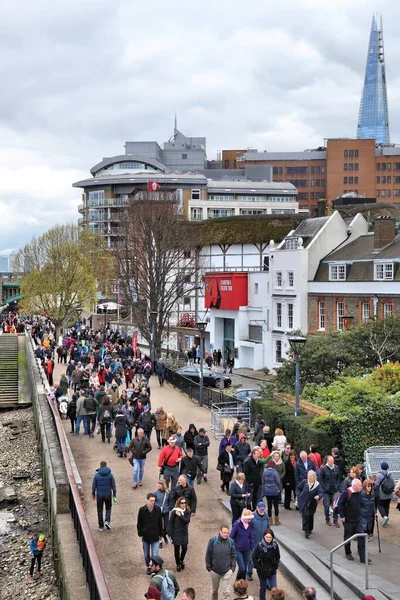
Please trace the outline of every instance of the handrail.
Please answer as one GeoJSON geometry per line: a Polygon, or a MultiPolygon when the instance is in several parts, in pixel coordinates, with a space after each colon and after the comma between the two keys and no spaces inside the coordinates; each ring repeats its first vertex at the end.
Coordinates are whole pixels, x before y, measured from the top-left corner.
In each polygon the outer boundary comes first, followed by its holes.
{"type": "Polygon", "coordinates": [[[330,551],[330,588],[331,600],[334,600],[333,579],[333,554],[339,549],[346,544],[350,542],[354,539],[361,537],[365,537],[365,589],[367,590],[369,589],[368,566],[368,533],[357,533],[345,540],[331,550],[330,551]]]}
{"type": "MultiPolygon", "coordinates": [[[[59,415],[54,406],[47,397],[49,406],[52,412],[67,474],[70,490],[70,506],[71,518],[73,519],[80,551],[85,572],[91,600],[110,600],[109,592],[106,584],[92,536],[78,489],[73,472],[70,457],[67,448],[64,435],[64,429],[59,415]],[[76,527],[77,521],[79,522],[89,560],[89,562],[84,555],[79,532],[76,527]]],[[[33,340],[30,334],[27,334],[31,347],[35,364],[45,389],[49,390],[47,379],[42,368],[38,363],[33,352],[33,340]]]]}

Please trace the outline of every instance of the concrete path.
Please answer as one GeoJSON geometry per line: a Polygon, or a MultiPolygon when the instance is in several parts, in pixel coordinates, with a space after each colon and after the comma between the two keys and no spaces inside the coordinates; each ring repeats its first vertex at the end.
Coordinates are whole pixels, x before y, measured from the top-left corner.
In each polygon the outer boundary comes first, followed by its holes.
{"type": "MultiPolygon", "coordinates": [[[[149,577],[145,573],[145,567],[140,540],[137,535],[136,525],[137,511],[145,502],[146,494],[155,490],[158,477],[157,461],[159,453],[154,432],[152,438],[153,449],[147,460],[143,488],[132,489],[132,469],[127,459],[119,459],[112,448],[113,444],[103,444],[98,434],[91,440],[82,435],[78,437],[67,433],[82,481],[87,517],[92,528],[95,545],[112,599],[127,598],[142,598],[149,584],[149,577]],[[97,506],[91,501],[91,485],[93,476],[101,460],[106,460],[115,476],[118,490],[118,499],[112,510],[112,531],[97,532],[97,506]]],[[[230,524],[230,518],[221,502],[224,497],[220,489],[219,473],[215,469],[219,442],[210,433],[210,410],[202,408],[169,385],[160,388],[154,376],[151,382],[151,393],[152,407],[162,404],[167,412],[173,412],[185,432],[190,422],[194,422],[197,427],[205,427],[211,440],[208,482],[196,487],[198,498],[198,510],[190,525],[188,554],[185,560],[186,570],[177,574],[181,589],[190,586],[194,587],[198,598],[210,598],[210,580],[204,564],[205,549],[209,538],[217,533],[222,522],[230,524]]],[[[277,584],[285,589],[287,599],[300,598],[299,591],[279,573],[277,584]]],[[[175,569],[172,546],[167,546],[160,550],[167,568],[175,569]]],[[[249,593],[258,596],[258,581],[255,575],[255,581],[249,585],[249,593]]],[[[57,364],[55,381],[59,380],[61,369],[57,364]]],[[[66,431],[70,430],[70,421],[64,421],[66,431]]]]}

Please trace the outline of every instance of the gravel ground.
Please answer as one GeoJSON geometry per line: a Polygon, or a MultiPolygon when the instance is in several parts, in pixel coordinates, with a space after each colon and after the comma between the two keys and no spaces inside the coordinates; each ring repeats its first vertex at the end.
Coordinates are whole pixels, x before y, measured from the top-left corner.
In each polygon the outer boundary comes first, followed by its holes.
{"type": "Polygon", "coordinates": [[[14,600],[18,598],[30,598],[52,600],[59,599],[52,559],[52,544],[49,532],[49,523],[47,515],[47,506],[43,500],[43,493],[40,458],[37,452],[32,408],[0,412],[0,483],[15,489],[15,500],[1,502],[0,510],[0,600],[14,600]],[[43,556],[41,577],[34,576],[33,580],[28,580],[30,563],[29,542],[33,533],[44,534],[47,540],[47,546],[43,556]]]}

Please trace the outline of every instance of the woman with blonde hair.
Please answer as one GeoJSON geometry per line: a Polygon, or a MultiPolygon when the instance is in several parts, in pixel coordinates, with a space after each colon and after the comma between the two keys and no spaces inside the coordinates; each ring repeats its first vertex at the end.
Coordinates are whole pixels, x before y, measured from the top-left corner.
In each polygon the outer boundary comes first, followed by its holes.
{"type": "Polygon", "coordinates": [[[162,435],[162,439],[163,441],[162,445],[164,446],[168,444],[168,441],[170,437],[174,435],[177,431],[178,427],[178,423],[173,413],[167,413],[167,419],[166,419],[162,435]]]}
{"type": "Polygon", "coordinates": [[[191,512],[190,508],[187,504],[186,498],[182,496],[177,499],[175,505],[170,514],[168,526],[168,534],[172,540],[174,547],[175,560],[178,572],[185,569],[184,559],[187,553],[188,541],[188,532],[191,516],[191,512]]]}
{"type": "Polygon", "coordinates": [[[252,577],[252,568],[250,560],[251,552],[255,546],[255,541],[253,529],[250,525],[251,521],[254,517],[252,511],[248,509],[244,509],[242,512],[241,517],[234,523],[229,537],[234,541],[237,557],[238,570],[236,580],[246,580],[246,575],[251,581],[252,577]]]}
{"type": "Polygon", "coordinates": [[[274,434],[275,432],[275,435],[273,441],[273,447],[279,450],[281,454],[284,450],[284,448],[287,443],[287,439],[282,429],[280,428],[276,428],[274,434]]]}
{"type": "Polygon", "coordinates": [[[307,479],[303,479],[298,485],[297,492],[298,509],[302,516],[302,527],[306,538],[309,538],[314,526],[314,514],[315,514],[318,502],[323,497],[323,491],[317,479],[315,471],[309,470],[307,474],[307,479]]]}
{"type": "Polygon", "coordinates": [[[280,486],[279,503],[281,503],[281,494],[283,487],[283,481],[285,477],[286,473],[286,466],[282,459],[281,454],[278,450],[274,450],[276,451],[273,451],[270,458],[274,461],[276,466],[276,470],[279,476],[280,480],[280,486]]]}
{"type": "Polygon", "coordinates": [[[165,426],[167,419],[167,414],[164,410],[162,404],[158,405],[155,413],[154,413],[156,424],[155,426],[157,443],[160,450],[162,445],[166,445],[167,442],[162,437],[165,426]]]}
{"type": "MultiPolygon", "coordinates": [[[[156,500],[155,505],[161,509],[162,516],[163,534],[164,541],[167,545],[168,542],[167,533],[168,522],[169,518],[169,495],[167,483],[164,479],[160,479],[157,483],[157,488],[154,493],[156,500]]],[[[162,539],[159,544],[159,547],[162,548],[163,544],[162,539]]]]}

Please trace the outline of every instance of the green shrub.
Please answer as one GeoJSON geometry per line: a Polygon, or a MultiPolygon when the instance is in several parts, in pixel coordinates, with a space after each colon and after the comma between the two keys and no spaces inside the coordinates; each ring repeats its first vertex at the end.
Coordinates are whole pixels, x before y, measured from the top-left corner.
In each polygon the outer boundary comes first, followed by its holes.
{"type": "Polygon", "coordinates": [[[372,385],[367,378],[363,380],[350,377],[343,377],[331,383],[329,386],[320,386],[318,391],[314,386],[312,390],[313,398],[311,401],[337,415],[346,415],[352,413],[361,414],[365,406],[383,401],[381,390],[376,385],[372,385]]]}

